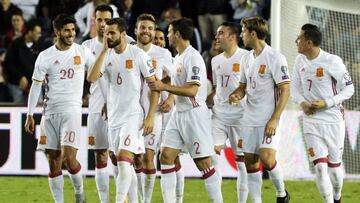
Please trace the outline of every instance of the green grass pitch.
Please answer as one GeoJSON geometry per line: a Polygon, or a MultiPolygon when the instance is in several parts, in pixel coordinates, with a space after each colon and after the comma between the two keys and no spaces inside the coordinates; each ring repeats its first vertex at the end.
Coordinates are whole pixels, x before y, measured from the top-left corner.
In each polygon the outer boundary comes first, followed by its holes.
{"type": "MultiPolygon", "coordinates": [[[[32,202],[42,203],[53,202],[48,185],[47,177],[18,177],[2,176],[0,179],[0,203],[34,203],[32,202]]],[[[291,203],[321,203],[322,201],[315,184],[313,181],[286,181],[286,186],[291,195],[291,203]]],[[[205,189],[203,180],[199,179],[185,179],[184,203],[198,203],[209,202],[205,189]]],[[[345,181],[343,189],[342,201],[346,203],[360,203],[360,182],[353,182],[345,181]]],[[[236,180],[232,179],[224,179],[222,190],[225,203],[236,203],[236,180]]],[[[88,203],[99,203],[95,182],[93,177],[86,177],[84,184],[88,203]]],[[[275,197],[275,192],[270,180],[264,180],[263,185],[263,203],[269,203],[276,202],[275,197]]],[[[65,196],[65,202],[74,202],[74,194],[69,177],[64,176],[65,180],[64,188],[65,196]]],[[[153,195],[153,202],[158,203],[162,202],[159,179],[157,178],[153,195]]],[[[111,199],[114,203],[115,188],[112,176],[110,180],[111,199]]]]}

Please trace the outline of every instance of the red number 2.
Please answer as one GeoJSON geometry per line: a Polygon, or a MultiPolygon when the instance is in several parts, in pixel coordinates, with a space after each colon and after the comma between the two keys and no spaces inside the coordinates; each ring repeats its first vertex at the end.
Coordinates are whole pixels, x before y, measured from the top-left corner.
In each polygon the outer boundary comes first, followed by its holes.
{"type": "Polygon", "coordinates": [[[194,142],[195,150],[195,154],[200,154],[199,147],[200,149],[200,144],[198,142],[194,142]]]}

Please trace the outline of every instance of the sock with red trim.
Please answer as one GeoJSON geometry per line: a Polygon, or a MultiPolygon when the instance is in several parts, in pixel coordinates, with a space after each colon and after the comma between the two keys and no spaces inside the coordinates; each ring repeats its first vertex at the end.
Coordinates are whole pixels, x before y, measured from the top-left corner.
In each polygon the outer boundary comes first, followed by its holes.
{"type": "Polygon", "coordinates": [[[129,190],[132,180],[132,170],[134,170],[132,166],[130,165],[132,164],[131,160],[119,160],[117,166],[118,164],[118,168],[119,172],[117,177],[116,186],[116,203],[124,203],[125,200],[129,190]]]}
{"type": "Polygon", "coordinates": [[[156,169],[144,169],[143,172],[145,177],[144,194],[144,198],[143,202],[146,203],[151,203],[152,195],[155,181],[156,175],[156,169]]]}
{"type": "Polygon", "coordinates": [[[139,196],[140,194],[140,199],[143,200],[144,194],[144,180],[145,176],[144,178],[143,168],[142,167],[138,169],[135,169],[137,180],[137,189],[139,196]]]}
{"type": "Polygon", "coordinates": [[[328,168],[329,172],[329,174],[333,189],[333,195],[335,200],[340,200],[341,196],[341,192],[343,184],[343,179],[344,175],[343,170],[341,166],[337,166],[339,167],[330,167],[328,168]]]}
{"type": "Polygon", "coordinates": [[[107,170],[107,165],[106,163],[104,164],[97,164],[95,168],[95,181],[98,193],[100,200],[100,202],[104,203],[108,203],[110,202],[109,193],[109,176],[107,170]]]}
{"type": "Polygon", "coordinates": [[[247,183],[248,185],[247,178],[247,174],[246,167],[244,161],[237,161],[236,163],[238,168],[237,181],[237,188],[238,202],[241,203],[246,203],[247,198],[248,194],[248,188],[247,183]]]}
{"type": "Polygon", "coordinates": [[[163,199],[164,202],[169,203],[167,202],[171,203],[175,202],[176,198],[175,194],[176,184],[177,181],[176,180],[175,165],[161,165],[161,187],[163,199]]]}
{"type": "MultiPolygon", "coordinates": [[[[135,170],[135,169],[132,168],[131,173],[131,182],[128,193],[128,202],[137,202],[139,201],[138,192],[138,183],[137,174],[135,170]]],[[[141,200],[142,202],[142,199],[141,200]]]]}
{"type": "Polygon", "coordinates": [[[176,203],[182,203],[183,201],[184,185],[184,174],[181,166],[180,164],[175,166],[176,174],[176,181],[177,179],[176,186],[176,203]]]}
{"type": "Polygon", "coordinates": [[[49,185],[52,194],[53,200],[54,198],[55,203],[64,203],[64,192],[63,194],[64,181],[63,176],[61,170],[60,172],[54,173],[49,173],[48,179],[49,185]]]}
{"type": "Polygon", "coordinates": [[[216,173],[216,171],[214,167],[211,167],[207,169],[201,171],[204,179],[205,179],[205,187],[210,198],[211,202],[222,203],[223,201],[223,199],[221,190],[220,177],[214,173],[216,173]]]}
{"type": "Polygon", "coordinates": [[[262,202],[261,195],[262,178],[261,176],[260,169],[258,169],[254,171],[247,171],[248,183],[248,189],[252,203],[260,203],[262,202]]]}
{"type": "Polygon", "coordinates": [[[316,183],[318,188],[321,195],[325,201],[327,203],[333,202],[333,195],[332,191],[331,182],[328,173],[328,168],[327,163],[320,162],[315,164],[317,165],[313,166],[315,167],[316,177],[316,183]]]}
{"type": "Polygon", "coordinates": [[[75,194],[82,194],[84,192],[83,183],[83,179],[81,171],[81,165],[79,164],[77,168],[72,170],[68,170],[69,174],[70,174],[70,178],[74,188],[75,194]]]}
{"type": "Polygon", "coordinates": [[[116,183],[116,181],[118,174],[118,167],[116,162],[116,165],[112,164],[111,165],[113,173],[113,175],[115,183],[116,183]]]}
{"type": "Polygon", "coordinates": [[[268,169],[269,175],[276,190],[276,196],[279,197],[284,197],[286,196],[285,187],[282,170],[280,164],[276,161],[275,161],[274,165],[269,171],[268,169]]]}

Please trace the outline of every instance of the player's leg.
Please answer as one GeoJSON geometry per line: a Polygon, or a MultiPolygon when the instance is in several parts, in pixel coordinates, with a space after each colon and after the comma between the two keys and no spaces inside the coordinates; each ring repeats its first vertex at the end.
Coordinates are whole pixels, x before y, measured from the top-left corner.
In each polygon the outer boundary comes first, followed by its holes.
{"type": "Polygon", "coordinates": [[[334,202],[337,203],[337,202],[341,202],[341,192],[343,184],[343,178],[344,176],[343,169],[341,166],[345,134],[345,126],[344,122],[342,122],[338,124],[327,125],[327,134],[323,137],[326,139],[329,151],[328,156],[328,170],[333,189],[334,202]]]}
{"type": "Polygon", "coordinates": [[[117,159],[115,153],[112,151],[110,150],[108,151],[109,155],[112,165],[113,175],[115,182],[116,184],[117,175],[118,177],[118,172],[117,159]]]}
{"type": "Polygon", "coordinates": [[[90,113],[87,118],[88,142],[88,149],[92,149],[94,151],[95,159],[95,181],[98,193],[101,203],[105,203],[110,202],[109,195],[109,176],[107,166],[108,156],[108,152],[109,145],[107,131],[107,122],[104,121],[100,113],[90,113]]]}
{"type": "Polygon", "coordinates": [[[110,202],[109,193],[109,175],[107,171],[107,166],[108,154],[107,149],[96,149],[98,150],[94,150],[95,156],[95,179],[96,185],[101,203],[108,203],[110,202]]]}
{"type": "Polygon", "coordinates": [[[141,201],[143,201],[144,193],[144,175],[143,170],[144,172],[143,159],[143,154],[136,154],[134,158],[134,165],[135,175],[137,179],[137,184],[132,184],[130,190],[134,190],[137,191],[137,192],[140,197],[141,201]],[[134,186],[135,186],[135,188],[131,188],[134,186]]]}
{"type": "MultiPolygon", "coordinates": [[[[226,143],[225,143],[228,138],[229,128],[218,119],[214,116],[213,115],[212,124],[212,137],[214,145],[215,154],[212,156],[213,164],[216,170],[217,175],[221,178],[220,179],[222,182],[222,176],[221,172],[220,167],[218,164],[219,161],[218,160],[220,159],[221,151],[224,147],[226,143]]],[[[220,181],[220,186],[221,184],[221,182],[220,181]]]]}
{"type": "Polygon", "coordinates": [[[48,175],[48,179],[51,192],[55,203],[64,203],[64,192],[63,194],[64,181],[61,168],[62,166],[61,152],[60,150],[56,150],[46,149],[45,152],[46,156],[48,160],[50,170],[48,175]]]}
{"type": "Polygon", "coordinates": [[[81,171],[81,166],[78,160],[76,159],[77,151],[79,147],[81,135],[81,122],[82,116],[81,109],[79,109],[71,112],[67,112],[60,114],[59,118],[60,126],[59,124],[60,130],[60,134],[61,148],[63,163],[67,169],[70,174],[70,178],[74,188],[76,201],[79,202],[85,202],[85,197],[83,183],[83,179],[81,171]]]}
{"type": "Polygon", "coordinates": [[[244,154],[242,150],[242,145],[243,139],[241,135],[241,127],[239,126],[229,126],[229,139],[232,149],[236,155],[236,162],[238,170],[237,179],[237,188],[238,202],[241,203],[246,203],[247,198],[248,194],[248,190],[247,183],[248,185],[247,178],[247,172],[246,170],[244,154]]]}
{"type": "Polygon", "coordinates": [[[210,198],[212,202],[223,202],[222,194],[221,189],[221,178],[216,174],[216,170],[213,165],[211,157],[215,154],[214,151],[214,146],[212,138],[211,125],[211,120],[209,111],[206,106],[195,108],[187,112],[182,114],[183,117],[179,120],[185,121],[182,126],[179,126],[181,134],[187,148],[197,167],[201,171],[204,181],[205,179],[205,187],[210,198]]]}
{"type": "Polygon", "coordinates": [[[330,178],[328,174],[328,159],[327,157],[328,153],[326,144],[321,136],[322,126],[320,125],[315,126],[315,124],[304,124],[304,134],[306,146],[309,154],[309,159],[313,162],[315,170],[316,180],[316,184],[319,191],[321,195],[326,203],[333,202],[333,196],[331,182],[330,178]]]}
{"type": "Polygon", "coordinates": [[[276,190],[277,202],[288,202],[289,200],[289,196],[286,190],[285,191],[285,187],[282,169],[280,165],[276,160],[276,153],[280,139],[280,135],[281,134],[277,133],[271,137],[265,136],[265,127],[257,127],[258,135],[262,138],[261,140],[259,153],[260,159],[262,162],[264,169],[266,169],[269,173],[269,175],[274,185],[276,190]]]}
{"type": "Polygon", "coordinates": [[[182,168],[180,160],[180,155],[178,155],[175,160],[175,164],[176,178],[176,203],[182,203],[183,201],[184,188],[185,178],[182,168]]]}

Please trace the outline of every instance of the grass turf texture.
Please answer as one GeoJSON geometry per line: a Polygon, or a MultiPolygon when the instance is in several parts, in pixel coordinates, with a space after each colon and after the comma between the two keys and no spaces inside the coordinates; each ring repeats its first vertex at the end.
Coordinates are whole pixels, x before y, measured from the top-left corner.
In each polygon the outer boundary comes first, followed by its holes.
{"type": "MultiPolygon", "coordinates": [[[[2,176],[0,179],[0,203],[20,203],[37,202],[42,203],[49,202],[53,202],[48,184],[47,177],[16,177],[2,176]]],[[[286,181],[286,186],[291,195],[291,202],[294,203],[317,203],[322,202],[321,198],[316,187],[315,182],[311,181],[286,181]]],[[[209,202],[205,189],[203,180],[197,179],[185,179],[184,203],[196,203],[209,202]]],[[[356,203],[360,202],[360,182],[351,182],[347,181],[344,183],[342,199],[344,203],[356,203]]],[[[236,180],[232,179],[224,179],[222,188],[224,200],[224,202],[235,203],[237,202],[236,187],[236,180]]],[[[85,190],[88,203],[95,203],[99,202],[94,177],[85,177],[85,190]]],[[[265,203],[276,202],[275,197],[275,191],[270,180],[264,180],[263,185],[263,202],[265,203]]],[[[64,176],[65,181],[64,186],[65,202],[74,202],[74,192],[69,177],[64,176]]],[[[162,199],[160,189],[160,181],[159,177],[156,181],[153,196],[153,202],[158,203],[162,202],[162,199]]],[[[113,178],[110,177],[111,202],[114,202],[115,192],[115,188],[113,178]]]]}

